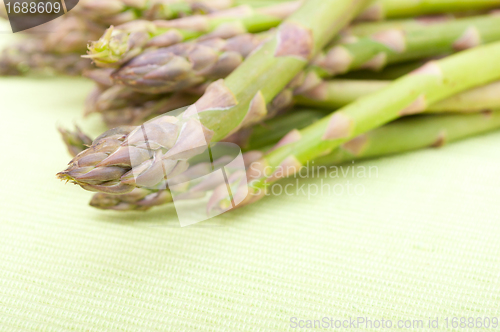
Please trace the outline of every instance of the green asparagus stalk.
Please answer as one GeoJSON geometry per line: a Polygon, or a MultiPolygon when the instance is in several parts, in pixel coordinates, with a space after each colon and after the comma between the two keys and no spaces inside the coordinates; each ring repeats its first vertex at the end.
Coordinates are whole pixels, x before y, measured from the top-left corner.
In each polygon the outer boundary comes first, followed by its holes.
{"type": "Polygon", "coordinates": [[[199,15],[168,21],[135,21],[116,27],[109,28],[100,39],[89,46],[88,57],[94,60],[97,66],[104,67],[112,67],[116,68],[143,52],[144,48],[155,47],[166,47],[203,36],[227,38],[248,32],[261,32],[279,25],[281,21],[295,11],[300,5],[300,1],[280,4],[273,6],[255,9],[249,6],[242,6],[218,12],[203,16],[199,15]]]}
{"type": "Polygon", "coordinates": [[[207,81],[226,77],[240,65],[246,57],[267,39],[271,36],[268,32],[261,34],[244,34],[229,39],[215,38],[203,41],[177,44],[169,47],[143,53],[132,60],[113,74],[112,77],[116,83],[127,86],[139,92],[151,94],[164,93],[178,91],[198,85],[207,81]]]}
{"type": "MultiPolygon", "coordinates": [[[[383,89],[392,83],[388,81],[334,80],[329,81],[325,81],[313,89],[301,95],[295,96],[295,102],[297,105],[321,108],[331,110],[345,106],[365,96],[383,89]]],[[[429,106],[425,111],[429,113],[458,112],[472,112],[496,109],[500,109],[500,80],[495,82],[466,91],[429,106]]]]}
{"type": "Polygon", "coordinates": [[[42,39],[39,34],[30,36],[5,47],[0,54],[0,75],[21,75],[30,72],[41,73],[45,74],[50,73],[75,75],[81,73],[83,69],[90,68],[90,61],[86,59],[81,59],[80,54],[84,52],[87,41],[96,38],[102,33],[103,29],[93,23],[71,15],[61,17],[57,21],[57,25],[52,26],[53,31],[44,34],[42,39]]]}
{"type": "MultiPolygon", "coordinates": [[[[479,114],[454,114],[412,117],[401,119],[360,136],[344,144],[330,154],[314,159],[314,166],[331,165],[338,165],[357,160],[393,155],[430,147],[438,147],[470,137],[480,135],[491,131],[500,129],[500,111],[479,114]]],[[[92,199],[90,205],[94,207],[107,210],[128,211],[144,211],[156,206],[164,205],[172,202],[172,198],[167,190],[159,191],[141,188],[130,193],[122,195],[96,194],[92,199]]],[[[311,111],[300,111],[295,114],[302,114],[306,116],[311,111]]],[[[254,154],[262,154],[262,151],[253,151],[254,154]]]]}
{"type": "Polygon", "coordinates": [[[442,13],[459,12],[485,10],[497,8],[500,6],[500,0],[433,0],[419,1],[389,0],[379,0],[367,9],[360,15],[358,19],[363,20],[382,20],[390,18],[410,17],[442,13]]]}
{"type": "MultiPolygon", "coordinates": [[[[386,88],[358,100],[352,103],[329,116],[300,131],[294,131],[287,135],[277,148],[252,165],[248,176],[251,182],[251,193],[246,200],[247,204],[257,200],[264,194],[267,186],[280,178],[291,175],[309,161],[329,153],[351,139],[404,115],[420,113],[425,110],[427,106],[438,102],[468,89],[487,84],[496,80],[500,79],[500,64],[496,60],[500,55],[500,43],[498,42],[465,51],[442,60],[430,62],[419,69],[397,80],[386,88]]],[[[214,203],[213,209],[220,208],[214,203]]]]}
{"type": "Polygon", "coordinates": [[[306,65],[354,16],[370,2],[366,0],[353,1],[343,0],[309,0],[295,13],[281,25],[274,37],[253,54],[226,79],[214,82],[200,100],[176,117],[165,115],[137,128],[133,132],[118,139],[106,139],[111,133],[104,133],[105,139],[82,153],[73,160],[67,170],[58,174],[59,179],[72,181],[85,189],[116,194],[130,192],[136,187],[149,187],[163,181],[165,177],[179,174],[187,167],[186,160],[206,149],[207,143],[219,141],[247,125],[258,122],[266,117],[266,106],[306,65]],[[148,143],[144,145],[144,132],[148,133],[148,143]]]}

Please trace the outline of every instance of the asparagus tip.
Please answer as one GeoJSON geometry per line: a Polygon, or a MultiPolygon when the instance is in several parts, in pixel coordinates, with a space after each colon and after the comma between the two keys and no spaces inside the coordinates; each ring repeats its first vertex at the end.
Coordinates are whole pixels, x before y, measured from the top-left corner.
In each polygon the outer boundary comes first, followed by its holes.
{"type": "Polygon", "coordinates": [[[66,183],[71,182],[73,181],[72,177],[71,177],[67,174],[68,173],[64,171],[56,174],[56,178],[62,181],[66,181],[66,183]]]}

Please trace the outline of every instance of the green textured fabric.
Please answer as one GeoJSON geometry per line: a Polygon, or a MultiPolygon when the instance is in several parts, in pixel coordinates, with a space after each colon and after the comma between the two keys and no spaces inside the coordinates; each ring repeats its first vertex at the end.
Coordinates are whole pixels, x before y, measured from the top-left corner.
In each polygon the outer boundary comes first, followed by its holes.
{"type": "Polygon", "coordinates": [[[446,331],[444,319],[456,317],[500,316],[500,175],[500,132],[478,137],[437,150],[428,150],[356,164],[378,168],[378,177],[359,179],[301,179],[300,184],[359,185],[365,189],[364,195],[300,195],[270,197],[252,206],[223,215],[210,223],[180,229],[172,207],[159,208],[146,213],[123,214],[98,211],[86,206],[91,194],[75,186],[59,182],[54,176],[69,160],[56,130],[58,124],[69,126],[78,121],[95,135],[103,129],[98,118],[81,119],[83,101],[92,85],[81,79],[67,78],[49,79],[1,78],[0,83],[1,122],[0,205],[0,331],[289,331],[291,318],[308,319],[359,317],[397,321],[439,317],[440,328],[446,331]]]}

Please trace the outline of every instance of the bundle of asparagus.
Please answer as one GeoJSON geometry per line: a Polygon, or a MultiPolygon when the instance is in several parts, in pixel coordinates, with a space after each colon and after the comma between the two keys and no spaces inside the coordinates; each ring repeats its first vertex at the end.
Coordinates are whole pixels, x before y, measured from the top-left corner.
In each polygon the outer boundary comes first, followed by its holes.
{"type": "Polygon", "coordinates": [[[281,178],[292,175],[313,161],[318,165],[336,164],[442,145],[500,128],[500,65],[496,60],[500,54],[500,16],[493,10],[500,8],[500,0],[457,1],[453,0],[410,1],[406,0],[305,0],[301,1],[221,0],[116,0],[107,2],[88,0],[65,18],[72,34],[57,34],[11,51],[0,62],[0,72],[25,72],[26,68],[55,67],[60,71],[81,72],[84,68],[62,59],[84,54],[87,40],[91,40],[85,57],[101,68],[85,71],[85,76],[95,81],[97,85],[85,104],[86,114],[99,113],[111,129],[93,141],[78,128],[75,132],[60,130],[69,152],[74,157],[66,170],[57,176],[96,193],[91,202],[92,207],[121,211],[142,210],[173,202],[175,194],[170,185],[178,179],[196,179],[183,187],[182,199],[208,198],[205,208],[208,216],[226,211],[238,201],[240,206],[255,202],[268,194],[270,186],[281,178]],[[207,163],[197,158],[219,140],[236,144],[243,149],[246,171],[227,174],[227,182],[222,186],[203,176],[224,163],[223,158],[207,163]],[[167,112],[185,107],[173,115],[167,112]]]}
{"type": "Polygon", "coordinates": [[[104,25],[117,25],[139,19],[155,20],[158,19],[172,19],[194,14],[195,13],[210,12],[231,7],[236,3],[231,0],[179,0],[175,1],[167,0],[109,0],[105,1],[95,0],[83,0],[75,9],[75,14],[96,22],[102,23],[104,25]]]}
{"type": "Polygon", "coordinates": [[[7,11],[4,3],[3,0],[0,0],[0,18],[4,19],[8,19],[7,11]]]}
{"type": "Polygon", "coordinates": [[[476,12],[500,6],[498,1],[461,2],[437,0],[416,4],[412,1],[382,1],[370,6],[371,1],[309,0],[303,3],[291,2],[256,8],[244,7],[165,22],[137,22],[108,30],[102,38],[91,45],[89,55],[101,69],[88,74],[99,84],[88,100],[87,112],[100,112],[111,126],[122,126],[106,132],[91,143],[79,133],[65,132],[65,140],[74,157],[67,169],[57,176],[96,193],[90,204],[95,207],[122,211],[144,210],[173,201],[165,178],[206,172],[210,165],[193,161],[195,147],[222,140],[238,144],[245,152],[247,174],[232,174],[224,188],[197,181],[186,190],[185,198],[210,197],[206,213],[227,210],[234,198],[250,191],[241,205],[252,203],[265,196],[270,185],[291,173],[287,169],[298,171],[311,161],[321,164],[335,164],[362,158],[375,157],[443,144],[500,128],[500,99],[500,65],[492,62],[500,53],[500,17],[494,13],[476,12]],[[355,79],[331,79],[335,76],[358,70],[379,71],[389,65],[405,63],[378,76],[389,77],[391,71],[404,76],[392,82],[365,79],[361,71],[355,79]],[[407,17],[435,13],[448,14],[435,17],[414,18],[348,25],[354,20],[380,20],[390,17],[407,17]],[[177,116],[166,114],[141,125],[146,120],[180,106],[190,106],[177,116]],[[424,112],[430,113],[468,113],[472,114],[414,115],[424,112]],[[298,106],[314,107],[318,110],[294,110],[298,106]],[[447,13],[461,11],[475,12],[453,16],[447,13]],[[413,116],[388,124],[392,120],[409,115],[413,116]]]}

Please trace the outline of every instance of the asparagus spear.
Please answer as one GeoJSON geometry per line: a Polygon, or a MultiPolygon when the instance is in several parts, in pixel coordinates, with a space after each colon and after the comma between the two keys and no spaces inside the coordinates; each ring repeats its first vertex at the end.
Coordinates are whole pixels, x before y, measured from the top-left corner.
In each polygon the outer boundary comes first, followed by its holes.
{"type": "MultiPolygon", "coordinates": [[[[136,188],[129,193],[118,195],[112,195],[104,193],[97,193],[91,200],[90,205],[100,209],[109,209],[122,211],[135,210],[146,210],[152,207],[166,204],[172,202],[172,196],[169,190],[160,185],[152,188],[136,188]]],[[[195,179],[191,183],[189,197],[185,197],[186,200],[197,196],[199,191],[203,194],[205,190],[213,189],[214,185],[211,178],[203,177],[211,172],[214,168],[218,168],[225,165],[226,159],[221,158],[211,162],[202,162],[191,166],[180,174],[178,178],[184,178],[195,179]]]]}
{"type": "Polygon", "coordinates": [[[337,41],[347,42],[353,37],[365,37],[388,30],[397,29],[409,31],[422,28],[424,26],[428,26],[443,23],[457,19],[456,16],[446,12],[446,14],[430,16],[421,16],[381,21],[363,22],[357,22],[345,28],[341,33],[337,41]]]}
{"type": "MultiPolygon", "coordinates": [[[[224,140],[239,145],[243,151],[250,151],[259,149],[263,149],[276,143],[289,131],[295,129],[300,129],[318,120],[323,116],[321,112],[310,110],[303,110],[269,120],[239,132],[224,140]]],[[[132,192],[119,195],[100,193],[95,194],[89,204],[94,207],[105,210],[130,211],[144,211],[156,206],[163,205],[172,202],[172,197],[169,191],[165,189],[158,189],[136,188],[132,192]]],[[[69,150],[78,150],[82,146],[78,143],[73,145],[67,143],[69,150]]],[[[244,158],[249,162],[253,159],[244,158]]]]}
{"type": "MultiPolygon", "coordinates": [[[[89,40],[94,40],[103,34],[104,29],[103,27],[90,21],[74,15],[66,15],[56,20],[51,30],[52,31],[44,33],[42,40],[44,41],[45,52],[51,52],[60,54],[73,53],[84,53],[89,40]]],[[[32,36],[33,39],[39,39],[41,36],[32,36]]]]}
{"type": "Polygon", "coordinates": [[[100,0],[86,0],[81,2],[75,9],[75,14],[80,15],[104,24],[120,24],[141,18],[149,20],[162,19],[172,19],[193,14],[197,12],[210,12],[229,8],[234,5],[234,1],[230,0],[178,0],[174,1],[168,0],[109,0],[104,1],[100,0]]]}
{"type": "MultiPolygon", "coordinates": [[[[500,129],[500,111],[479,114],[464,114],[423,116],[404,118],[369,132],[344,144],[330,154],[314,159],[314,166],[329,165],[338,165],[356,160],[392,155],[430,147],[438,147],[473,136],[480,135],[491,131],[500,129]]],[[[172,202],[172,198],[167,190],[154,191],[150,189],[138,188],[129,194],[119,195],[112,195],[100,193],[93,197],[90,205],[94,207],[107,210],[128,211],[141,211],[172,202]]],[[[296,113],[304,116],[311,111],[301,111],[296,113]]],[[[254,151],[253,153],[262,154],[262,152],[254,151]]]]}
{"type": "Polygon", "coordinates": [[[183,89],[198,85],[212,79],[224,78],[237,68],[250,53],[258,47],[266,39],[270,37],[269,33],[261,34],[244,34],[228,39],[216,38],[198,42],[177,44],[169,47],[143,53],[130,61],[123,67],[113,73],[112,77],[116,83],[128,86],[136,91],[153,94],[179,91],[183,89]]]}
{"type": "MultiPolygon", "coordinates": [[[[224,76],[231,72],[240,62],[242,57],[248,56],[269,34],[265,33],[258,35],[246,34],[225,40],[220,38],[186,44],[180,44],[139,55],[126,65],[113,74],[115,81],[121,84],[127,85],[136,90],[147,93],[154,93],[169,92],[173,90],[180,90],[185,84],[181,84],[187,79],[196,78],[196,83],[201,82],[214,75],[213,71],[215,70],[215,76],[224,76]],[[199,69],[202,56],[204,61],[208,61],[208,65],[203,64],[203,68],[199,69]],[[228,55],[227,51],[234,52],[240,55],[228,55]],[[221,60],[224,66],[221,71],[221,60]],[[193,54],[199,58],[191,58],[193,54]],[[172,67],[176,69],[172,74],[172,67]],[[182,75],[179,81],[178,75],[182,75]],[[209,60],[204,59],[208,56],[209,60]]],[[[409,31],[414,31],[413,36],[424,34],[429,35],[429,19],[416,20],[412,19],[393,22],[380,22],[359,24],[349,28],[349,36],[363,37],[372,35],[368,31],[384,32],[388,30],[403,29],[405,33],[409,31]]],[[[456,29],[464,29],[468,23],[474,23],[477,19],[473,21],[462,21],[449,28],[456,29]]],[[[401,72],[406,73],[419,67],[421,63],[410,64],[407,70],[405,64],[401,72]]],[[[449,18],[432,19],[435,24],[442,23],[449,18]]],[[[449,26],[441,26],[440,29],[447,30],[449,26]]],[[[318,67],[321,68],[322,62],[318,60],[318,67]]],[[[446,34],[443,38],[450,38],[446,34]]]]}
{"type": "MultiPolygon", "coordinates": [[[[391,81],[334,80],[329,81],[324,81],[315,88],[295,97],[294,102],[298,105],[322,108],[330,110],[345,106],[365,96],[383,89],[390,85],[391,81]]],[[[500,80],[495,82],[469,90],[446,99],[427,107],[426,112],[432,113],[453,112],[470,112],[494,109],[500,109],[500,80]]]]}
{"type": "MultiPolygon", "coordinates": [[[[268,37],[270,33],[263,33],[258,35],[246,34],[227,39],[217,38],[198,42],[184,43],[144,53],[135,58],[111,75],[117,83],[128,86],[137,91],[147,93],[160,93],[180,90],[184,87],[203,82],[211,78],[219,78],[227,75],[231,72],[241,63],[242,59],[246,57],[268,37]]],[[[393,23],[389,26],[378,22],[373,24],[359,24],[353,29],[368,25],[372,30],[378,28],[380,32],[394,27],[393,23]],[[379,26],[384,26],[381,30],[379,26]]],[[[413,63],[405,66],[399,72],[406,73],[419,67],[422,63],[413,63]]],[[[414,23],[416,20],[409,20],[411,24],[405,20],[400,25],[407,24],[412,27],[422,27],[424,23],[414,23]]],[[[358,30],[353,30],[355,36],[358,30]]],[[[363,35],[362,30],[359,36],[363,35]]]]}
{"type": "MultiPolygon", "coordinates": [[[[168,190],[162,190],[144,189],[136,188],[130,193],[119,195],[113,195],[100,193],[95,195],[89,204],[94,207],[107,210],[128,211],[145,211],[152,207],[166,204],[172,202],[172,198],[168,190]]],[[[83,151],[92,144],[92,140],[77,127],[72,131],[62,128],[58,128],[59,131],[70,155],[74,157],[83,151]]],[[[126,132],[129,130],[125,127],[121,132],[126,132]]]]}
{"type": "Polygon", "coordinates": [[[252,164],[251,171],[248,175],[251,181],[251,193],[247,198],[246,203],[252,203],[260,198],[268,185],[281,177],[292,175],[293,170],[297,170],[309,161],[329,153],[347,141],[404,115],[420,113],[425,110],[427,106],[438,102],[460,92],[500,79],[500,63],[494,60],[500,56],[500,43],[498,42],[462,52],[439,61],[432,61],[408,75],[396,81],[384,89],[360,99],[352,103],[329,116],[302,130],[292,132],[284,138],[279,147],[266,155],[259,161],[252,164]]]}
{"type": "Polygon", "coordinates": [[[336,77],[340,79],[363,80],[382,80],[391,81],[399,78],[422,66],[424,64],[432,59],[436,60],[445,56],[440,57],[426,58],[420,60],[389,65],[389,66],[380,71],[375,71],[366,69],[362,70],[358,70],[341,75],[336,77]]]}
{"type": "Polygon", "coordinates": [[[250,5],[255,8],[266,6],[275,3],[279,3],[283,0],[264,1],[248,0],[131,0],[85,0],[80,2],[73,12],[77,15],[85,17],[95,22],[109,26],[123,24],[137,19],[156,20],[169,20],[197,14],[204,14],[226,9],[241,5],[250,5]]]}
{"type": "Polygon", "coordinates": [[[84,52],[87,41],[93,39],[102,34],[103,29],[92,23],[74,16],[69,15],[61,17],[57,21],[57,30],[54,25],[53,31],[44,34],[42,39],[39,35],[32,35],[23,40],[18,41],[5,47],[2,51],[0,57],[0,75],[19,75],[27,73],[31,71],[38,73],[58,73],[74,75],[79,74],[85,69],[90,67],[90,61],[85,59],[80,59],[80,53],[84,52]]]}
{"type": "Polygon", "coordinates": [[[368,8],[359,17],[360,20],[382,20],[388,18],[410,17],[442,13],[483,10],[498,8],[500,5],[500,0],[437,0],[415,1],[389,0],[379,0],[368,8]]]}
{"type": "Polygon", "coordinates": [[[295,11],[300,6],[300,2],[289,2],[278,5],[255,9],[249,6],[242,6],[203,16],[199,15],[168,21],[136,21],[108,29],[100,39],[89,46],[88,57],[93,59],[98,67],[118,67],[139,54],[147,47],[167,47],[188,40],[197,38],[206,35],[205,37],[218,37],[227,38],[248,32],[261,32],[276,26],[285,18],[295,11]]]}
{"type": "Polygon", "coordinates": [[[93,68],[85,71],[82,74],[83,76],[92,80],[96,83],[97,87],[101,90],[104,90],[113,86],[114,84],[113,80],[111,78],[111,74],[113,73],[113,69],[107,68],[96,68],[98,69],[93,68]]]}
{"type": "MultiPolygon", "coordinates": [[[[380,90],[389,85],[391,82],[377,81],[339,80],[326,81],[315,89],[303,95],[295,96],[294,101],[295,105],[314,107],[322,110],[317,112],[330,111],[347,105],[352,102],[369,94],[380,90]]],[[[168,96],[155,100],[150,100],[144,103],[124,106],[119,104],[123,98],[111,99],[116,101],[115,107],[110,107],[102,111],[103,118],[108,127],[112,128],[125,125],[137,125],[144,123],[147,119],[190,104],[195,96],[182,94],[178,96],[168,96]]],[[[245,151],[266,146],[272,143],[276,137],[282,137],[291,127],[300,129],[304,126],[310,124],[309,115],[301,113],[291,113],[293,114],[278,117],[258,125],[247,128],[243,128],[223,141],[235,143],[245,151]]],[[[466,91],[429,106],[425,111],[426,113],[465,112],[476,112],[495,109],[500,109],[500,82],[498,81],[490,84],[466,91]]]]}
{"type": "MultiPolygon", "coordinates": [[[[135,187],[152,185],[163,181],[165,176],[171,176],[180,172],[187,166],[184,160],[206,149],[207,143],[219,141],[245,125],[258,122],[266,116],[266,106],[286,84],[304,68],[309,60],[333,38],[337,32],[368,4],[368,0],[353,1],[343,0],[309,0],[300,9],[281,25],[275,36],[254,53],[225,80],[220,80],[210,85],[202,98],[177,117],[163,116],[138,128],[128,135],[99,142],[75,158],[67,170],[58,174],[59,179],[71,181],[89,190],[113,193],[124,193],[132,191],[135,187]],[[148,132],[148,144],[144,145],[144,132],[148,132]],[[133,168],[131,159],[135,160],[133,168]]],[[[105,138],[113,133],[104,133],[105,138]]]]}
{"type": "Polygon", "coordinates": [[[88,205],[103,210],[128,211],[146,211],[153,207],[164,205],[172,202],[172,196],[168,190],[156,190],[141,188],[136,188],[129,193],[118,195],[99,193],[95,194],[88,205]]]}
{"type": "MultiPolygon", "coordinates": [[[[302,106],[309,106],[323,108],[321,110],[330,112],[335,109],[345,106],[369,94],[377,92],[390,85],[390,82],[378,81],[336,80],[324,82],[317,91],[312,91],[312,96],[295,96],[295,104],[302,106]]],[[[280,116],[255,126],[242,129],[223,141],[235,143],[245,151],[262,148],[272,144],[276,137],[281,138],[292,129],[301,129],[319,119],[319,113],[312,115],[305,112],[292,112],[292,114],[280,116]]],[[[466,91],[427,107],[425,113],[445,113],[449,112],[458,113],[480,112],[490,110],[500,110],[500,80],[495,82],[466,91]]]]}

